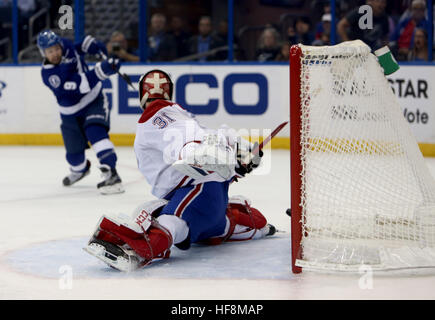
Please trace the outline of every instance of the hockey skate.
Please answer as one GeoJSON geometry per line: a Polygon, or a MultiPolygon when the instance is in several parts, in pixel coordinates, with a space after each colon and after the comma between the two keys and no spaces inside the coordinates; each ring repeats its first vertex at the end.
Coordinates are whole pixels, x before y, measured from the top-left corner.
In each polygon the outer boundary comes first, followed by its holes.
{"type": "Polygon", "coordinates": [[[264,233],[264,236],[270,236],[274,235],[277,231],[276,227],[275,226],[271,224],[267,224],[263,229],[265,229],[261,231],[264,233]]]}
{"type": "Polygon", "coordinates": [[[87,246],[83,248],[86,252],[104,262],[111,267],[117,270],[125,272],[130,272],[142,267],[145,263],[145,260],[139,256],[130,248],[126,245],[121,246],[99,239],[92,237],[87,246]]]}
{"type": "Polygon", "coordinates": [[[123,188],[121,179],[118,174],[115,168],[110,168],[110,167],[106,165],[102,165],[100,168],[104,180],[102,182],[98,183],[97,187],[103,195],[104,194],[115,194],[124,192],[124,188],[123,188]]]}
{"type": "Polygon", "coordinates": [[[90,173],[90,168],[91,164],[89,160],[86,161],[86,166],[84,170],[85,171],[79,172],[71,171],[71,173],[63,179],[63,185],[66,186],[70,186],[75,183],[77,182],[86,176],[90,173]]]}

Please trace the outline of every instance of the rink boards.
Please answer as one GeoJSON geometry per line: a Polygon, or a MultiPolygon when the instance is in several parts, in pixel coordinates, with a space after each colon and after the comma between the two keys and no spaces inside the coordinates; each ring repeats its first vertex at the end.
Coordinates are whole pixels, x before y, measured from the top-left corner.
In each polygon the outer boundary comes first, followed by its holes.
{"type": "MultiPolygon", "coordinates": [[[[210,65],[188,64],[149,65],[139,64],[123,65],[120,71],[129,75],[136,87],[141,74],[155,68],[161,68],[170,74],[174,82],[174,100],[190,111],[196,114],[199,121],[204,125],[215,128],[224,123],[240,131],[242,135],[260,136],[265,135],[271,130],[284,120],[289,118],[289,68],[286,63],[265,65],[253,64],[214,64],[210,65]]],[[[42,83],[40,65],[17,66],[9,65],[0,67],[0,144],[61,145],[60,122],[56,100],[50,90],[42,83]]],[[[402,65],[398,71],[387,78],[403,110],[403,116],[407,119],[424,155],[435,156],[435,127],[434,123],[435,109],[435,65],[402,65]]],[[[111,109],[111,137],[116,145],[132,145],[137,121],[141,113],[137,93],[127,85],[123,79],[115,75],[104,82],[104,90],[111,109]]],[[[273,141],[272,148],[289,148],[289,128],[285,127],[273,141]]]]}

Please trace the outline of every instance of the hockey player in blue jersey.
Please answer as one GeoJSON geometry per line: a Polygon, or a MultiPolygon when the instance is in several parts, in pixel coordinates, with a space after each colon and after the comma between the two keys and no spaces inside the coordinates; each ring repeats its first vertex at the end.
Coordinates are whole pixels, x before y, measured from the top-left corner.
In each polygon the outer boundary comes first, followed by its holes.
{"type": "Polygon", "coordinates": [[[120,67],[119,59],[109,58],[97,63],[93,69],[89,69],[84,59],[85,53],[105,57],[107,53],[105,45],[90,36],[86,36],[83,41],[75,44],[69,40],[60,37],[51,30],[44,30],[37,36],[37,45],[44,59],[42,67],[42,79],[45,85],[51,89],[57,99],[61,120],[61,130],[66,152],[66,159],[70,166],[70,174],[63,179],[63,186],[70,186],[89,174],[91,164],[85,155],[85,150],[91,145],[100,163],[100,169],[104,180],[98,183],[97,187],[102,194],[120,193],[124,191],[121,180],[116,169],[117,158],[113,144],[110,140],[108,133],[110,128],[110,112],[106,98],[102,92],[102,82],[118,71],[120,67]]]}

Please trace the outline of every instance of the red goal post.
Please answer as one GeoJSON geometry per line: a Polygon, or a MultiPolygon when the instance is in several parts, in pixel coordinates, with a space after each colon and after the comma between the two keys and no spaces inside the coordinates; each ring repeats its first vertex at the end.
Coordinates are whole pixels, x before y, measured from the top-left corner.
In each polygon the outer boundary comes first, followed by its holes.
{"type": "Polygon", "coordinates": [[[293,273],[300,273],[303,269],[295,265],[296,259],[301,259],[301,249],[300,245],[302,238],[302,228],[301,221],[302,217],[300,204],[301,192],[301,162],[299,158],[301,151],[300,135],[301,127],[301,110],[300,106],[301,102],[301,76],[300,72],[301,68],[301,61],[302,49],[297,45],[293,45],[290,50],[290,160],[291,196],[291,238],[292,269],[293,273]]]}

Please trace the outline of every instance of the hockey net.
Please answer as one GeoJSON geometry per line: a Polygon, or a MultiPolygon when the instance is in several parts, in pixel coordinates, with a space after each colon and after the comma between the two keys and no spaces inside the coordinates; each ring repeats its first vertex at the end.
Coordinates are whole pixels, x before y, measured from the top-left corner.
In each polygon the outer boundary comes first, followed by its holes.
{"type": "Polygon", "coordinates": [[[291,129],[291,190],[292,222],[292,260],[294,273],[300,272],[301,268],[356,271],[363,265],[380,270],[429,267],[435,267],[435,185],[414,137],[379,63],[367,45],[358,40],[327,47],[293,46],[290,53],[291,129]]]}

